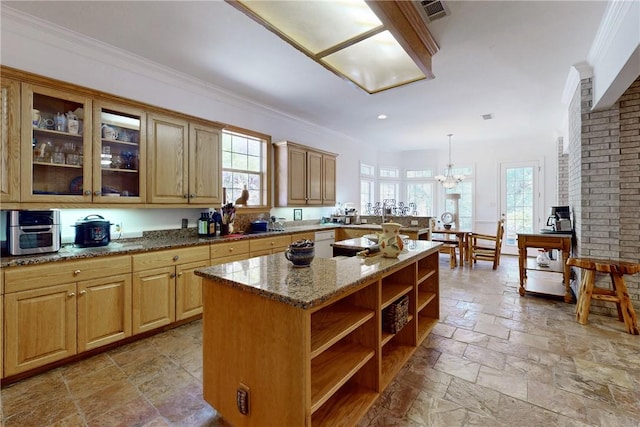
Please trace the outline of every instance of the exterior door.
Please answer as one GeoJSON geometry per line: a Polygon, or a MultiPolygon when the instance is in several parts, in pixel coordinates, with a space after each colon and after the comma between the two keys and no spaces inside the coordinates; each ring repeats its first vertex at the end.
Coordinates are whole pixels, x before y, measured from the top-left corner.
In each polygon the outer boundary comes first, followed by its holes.
{"type": "Polygon", "coordinates": [[[537,161],[506,163],[501,164],[501,213],[505,220],[505,233],[503,242],[502,253],[518,255],[517,237],[517,233],[530,233],[538,231],[539,225],[537,220],[538,216],[539,194],[538,184],[539,174],[539,165],[537,161]]]}

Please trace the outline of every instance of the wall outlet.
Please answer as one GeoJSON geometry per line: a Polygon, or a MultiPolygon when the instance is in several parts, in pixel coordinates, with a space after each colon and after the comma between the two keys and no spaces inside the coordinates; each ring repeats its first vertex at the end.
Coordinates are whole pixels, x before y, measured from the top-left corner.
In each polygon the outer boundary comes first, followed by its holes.
{"type": "Polygon", "coordinates": [[[123,227],[122,223],[118,223],[114,224],[114,231],[117,233],[122,233],[123,231],[123,227]]]}
{"type": "Polygon", "coordinates": [[[250,406],[250,391],[249,387],[242,383],[241,382],[237,390],[236,399],[237,407],[240,413],[244,415],[248,415],[250,406]]]}
{"type": "Polygon", "coordinates": [[[182,229],[184,229],[188,228],[188,220],[187,218],[183,218],[182,221],[181,225],[182,229]]]}
{"type": "Polygon", "coordinates": [[[411,220],[410,224],[413,226],[419,225],[417,224],[419,223],[418,220],[411,220]]]}

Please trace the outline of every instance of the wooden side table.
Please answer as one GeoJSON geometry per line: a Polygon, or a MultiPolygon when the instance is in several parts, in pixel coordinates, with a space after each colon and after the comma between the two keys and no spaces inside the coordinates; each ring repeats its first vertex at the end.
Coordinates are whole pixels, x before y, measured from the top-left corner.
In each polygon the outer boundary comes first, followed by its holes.
{"type": "Polygon", "coordinates": [[[519,263],[520,286],[519,291],[520,295],[524,296],[527,291],[535,293],[550,295],[563,296],[565,302],[570,303],[573,299],[570,288],[570,266],[566,263],[570,256],[572,243],[572,234],[548,233],[518,233],[519,263]],[[527,248],[554,249],[560,250],[562,255],[562,261],[558,260],[553,260],[548,267],[538,267],[535,259],[527,259],[527,248]],[[531,278],[527,280],[527,270],[535,270],[559,273],[563,274],[563,279],[564,287],[559,286],[551,281],[531,278]]]}
{"type": "Polygon", "coordinates": [[[618,311],[618,320],[624,322],[627,333],[639,335],[638,323],[634,309],[629,297],[628,291],[623,278],[624,274],[634,274],[640,272],[640,264],[615,260],[584,258],[570,258],[566,264],[570,266],[574,266],[585,270],[581,282],[579,297],[576,309],[576,319],[580,324],[587,325],[591,300],[601,300],[615,303],[618,311]],[[595,280],[596,272],[610,274],[612,285],[612,290],[595,287],[595,280]]]}

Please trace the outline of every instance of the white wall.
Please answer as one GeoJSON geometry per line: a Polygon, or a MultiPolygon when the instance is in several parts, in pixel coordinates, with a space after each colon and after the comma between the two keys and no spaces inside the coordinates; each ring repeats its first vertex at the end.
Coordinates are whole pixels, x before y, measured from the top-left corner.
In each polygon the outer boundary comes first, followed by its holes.
{"type": "MultiPolygon", "coordinates": [[[[359,203],[359,161],[370,164],[403,168],[417,166],[423,161],[440,171],[447,163],[447,146],[445,141],[440,151],[425,151],[422,156],[414,152],[381,152],[367,149],[366,142],[358,141],[325,128],[298,120],[223,91],[211,85],[91,40],[81,39],[74,34],[33,21],[25,15],[3,8],[1,35],[2,64],[8,66],[211,120],[227,123],[271,135],[273,141],[289,140],[328,151],[337,153],[337,201],[359,203]]],[[[547,195],[542,204],[543,210],[555,200],[555,141],[510,141],[512,148],[498,153],[490,151],[492,142],[488,141],[486,146],[454,151],[454,162],[457,166],[474,165],[476,172],[476,218],[481,221],[495,219],[499,214],[498,164],[502,161],[540,160],[546,167],[543,194],[547,195]]],[[[108,210],[101,210],[113,216],[110,220],[124,223],[125,231],[131,233],[148,229],[179,228],[181,218],[198,219],[200,209],[108,210]]],[[[319,218],[332,212],[332,208],[308,208],[303,211],[303,219],[319,218]]],[[[293,208],[273,208],[272,215],[292,219],[293,208]]],[[[81,216],[82,212],[70,211],[64,218],[65,226],[81,216]]],[[[97,213],[98,209],[88,209],[89,213],[97,213]]]]}

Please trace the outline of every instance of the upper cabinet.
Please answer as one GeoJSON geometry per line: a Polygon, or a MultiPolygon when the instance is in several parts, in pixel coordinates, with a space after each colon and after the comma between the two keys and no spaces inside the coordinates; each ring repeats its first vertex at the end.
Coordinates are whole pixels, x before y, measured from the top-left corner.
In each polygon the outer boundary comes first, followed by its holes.
{"type": "Polygon", "coordinates": [[[276,206],[331,206],[336,204],[336,154],[321,151],[283,140],[283,142],[274,143],[275,150],[276,202],[276,206]]]}
{"type": "Polygon", "coordinates": [[[18,202],[20,198],[20,178],[19,174],[20,160],[20,87],[18,81],[3,77],[0,81],[0,178],[0,202],[4,203],[13,202],[18,202]]]}
{"type": "Polygon", "coordinates": [[[22,83],[22,97],[21,194],[21,202],[59,202],[84,203],[92,201],[91,158],[92,154],[91,135],[92,123],[91,119],[92,111],[90,98],[49,88],[22,83]]]}
{"type": "Polygon", "coordinates": [[[221,200],[221,160],[220,129],[193,123],[178,117],[156,114],[148,114],[148,161],[147,165],[150,178],[148,185],[148,201],[152,203],[185,204],[219,204],[221,200]]]}
{"type": "Polygon", "coordinates": [[[93,158],[93,202],[104,203],[139,203],[145,201],[146,185],[146,163],[140,160],[145,158],[146,150],[146,115],[143,110],[136,108],[104,101],[94,101],[93,108],[94,127],[93,158]]]}

